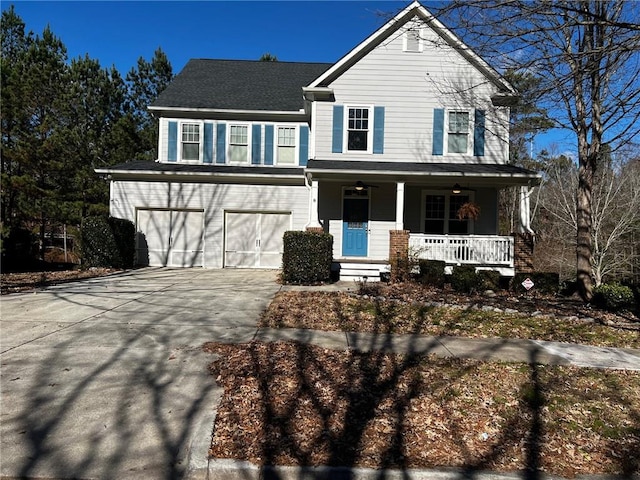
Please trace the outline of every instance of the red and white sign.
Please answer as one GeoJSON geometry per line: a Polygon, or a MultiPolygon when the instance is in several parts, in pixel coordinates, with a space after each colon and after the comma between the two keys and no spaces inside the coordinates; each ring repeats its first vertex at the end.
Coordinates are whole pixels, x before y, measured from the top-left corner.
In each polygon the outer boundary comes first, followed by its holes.
{"type": "Polygon", "coordinates": [[[527,291],[531,289],[534,285],[534,283],[530,278],[526,278],[522,283],[522,285],[527,291]]]}

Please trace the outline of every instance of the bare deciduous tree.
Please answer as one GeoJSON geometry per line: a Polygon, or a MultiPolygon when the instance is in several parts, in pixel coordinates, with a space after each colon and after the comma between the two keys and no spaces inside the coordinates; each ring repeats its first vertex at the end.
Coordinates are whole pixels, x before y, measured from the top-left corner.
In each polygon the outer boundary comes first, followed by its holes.
{"type": "Polygon", "coordinates": [[[433,9],[464,41],[492,63],[502,68],[533,73],[541,79],[536,93],[554,117],[557,127],[569,129],[575,135],[578,164],[578,183],[576,191],[576,261],[579,292],[585,301],[592,298],[593,248],[592,198],[594,178],[599,166],[602,148],[605,143],[615,150],[637,138],[640,130],[640,3],[620,0],[542,0],[533,2],[521,0],[454,0],[439,9],[433,9]]]}

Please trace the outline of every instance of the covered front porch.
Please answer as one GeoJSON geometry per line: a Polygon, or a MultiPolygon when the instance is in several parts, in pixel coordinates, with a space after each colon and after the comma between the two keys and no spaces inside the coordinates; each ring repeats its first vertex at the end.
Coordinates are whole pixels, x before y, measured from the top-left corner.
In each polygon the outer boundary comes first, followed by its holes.
{"type": "Polygon", "coordinates": [[[445,261],[448,267],[465,264],[473,265],[480,269],[496,270],[507,276],[515,274],[515,237],[498,235],[498,195],[501,188],[518,185],[521,189],[521,229],[529,232],[528,195],[530,187],[538,183],[540,177],[534,172],[508,165],[443,164],[355,161],[310,160],[306,172],[310,192],[308,229],[320,229],[334,236],[334,262],[341,271],[349,271],[352,277],[358,277],[358,273],[353,271],[356,265],[367,265],[367,277],[372,279],[372,265],[384,273],[400,251],[413,257],[445,261]]]}

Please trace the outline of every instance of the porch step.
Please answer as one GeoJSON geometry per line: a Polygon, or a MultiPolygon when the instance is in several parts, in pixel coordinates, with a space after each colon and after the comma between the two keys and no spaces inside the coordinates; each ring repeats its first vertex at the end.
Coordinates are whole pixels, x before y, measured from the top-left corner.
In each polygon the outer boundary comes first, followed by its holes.
{"type": "Polygon", "coordinates": [[[386,273],[390,272],[390,265],[382,262],[369,263],[360,261],[354,262],[337,261],[332,264],[332,270],[339,272],[339,279],[342,281],[363,281],[376,282],[381,281],[381,273],[386,273]]]}

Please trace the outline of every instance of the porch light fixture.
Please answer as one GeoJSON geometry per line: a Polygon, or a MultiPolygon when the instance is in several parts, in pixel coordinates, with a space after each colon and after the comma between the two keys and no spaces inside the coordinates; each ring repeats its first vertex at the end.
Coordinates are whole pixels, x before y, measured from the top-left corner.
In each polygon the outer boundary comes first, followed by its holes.
{"type": "Polygon", "coordinates": [[[462,190],[461,186],[457,183],[453,186],[452,194],[460,194],[462,190]]]}
{"type": "Polygon", "coordinates": [[[361,181],[357,181],[355,185],[355,190],[358,191],[362,191],[366,188],[364,183],[361,181]]]}

